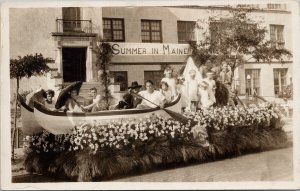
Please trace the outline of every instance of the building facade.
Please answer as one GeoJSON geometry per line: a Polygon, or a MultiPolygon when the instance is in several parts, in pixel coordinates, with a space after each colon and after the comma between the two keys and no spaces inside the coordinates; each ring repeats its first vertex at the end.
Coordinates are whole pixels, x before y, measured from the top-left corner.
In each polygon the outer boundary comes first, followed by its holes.
{"type": "MultiPolygon", "coordinates": [[[[104,39],[111,43],[114,53],[109,68],[112,80],[114,94],[126,91],[131,82],[136,81],[140,84],[151,78],[158,85],[163,75],[163,69],[167,66],[171,66],[177,74],[185,64],[190,53],[189,40],[196,41],[199,37],[195,32],[195,22],[200,21],[206,21],[213,15],[224,15],[228,12],[228,8],[223,6],[182,6],[180,7],[113,7],[91,8],[78,8],[74,7],[66,8],[13,9],[10,12],[10,53],[12,58],[32,53],[41,53],[45,56],[53,58],[56,63],[50,64],[52,71],[45,77],[40,77],[22,81],[21,86],[24,90],[41,86],[45,88],[53,88],[55,85],[75,81],[84,81],[87,87],[97,85],[99,69],[96,65],[96,52],[98,39],[104,39]]],[[[292,60],[287,60],[283,63],[257,63],[252,60],[240,66],[235,73],[234,84],[241,95],[256,93],[271,100],[279,96],[281,92],[290,82],[292,75],[292,60]]],[[[245,8],[253,8],[252,15],[254,19],[263,20],[262,24],[268,31],[266,38],[273,41],[278,46],[282,46],[292,51],[292,17],[289,6],[285,4],[260,4],[258,5],[239,5],[245,8]]],[[[209,23],[202,22],[202,30],[209,30],[209,23]]]]}

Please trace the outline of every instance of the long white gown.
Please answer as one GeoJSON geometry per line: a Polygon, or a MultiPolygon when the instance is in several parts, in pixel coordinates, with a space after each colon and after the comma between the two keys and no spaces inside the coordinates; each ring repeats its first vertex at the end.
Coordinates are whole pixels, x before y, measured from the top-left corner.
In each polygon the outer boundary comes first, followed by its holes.
{"type": "Polygon", "coordinates": [[[207,88],[200,87],[199,89],[201,98],[200,99],[200,100],[202,107],[209,107],[215,103],[216,102],[215,93],[215,89],[216,85],[214,80],[210,80],[206,78],[202,80],[204,81],[202,82],[206,82],[208,84],[207,88]]]}

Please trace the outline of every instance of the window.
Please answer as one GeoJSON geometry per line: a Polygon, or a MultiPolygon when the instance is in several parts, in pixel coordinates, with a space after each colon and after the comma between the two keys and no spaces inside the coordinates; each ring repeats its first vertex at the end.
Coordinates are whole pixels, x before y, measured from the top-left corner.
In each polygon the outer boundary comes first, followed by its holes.
{"type": "Polygon", "coordinates": [[[276,10],[286,10],[286,5],[284,4],[267,4],[267,8],[269,9],[276,10]]]}
{"type": "Polygon", "coordinates": [[[194,30],[195,26],[195,22],[193,21],[177,21],[178,38],[178,42],[181,43],[186,43],[190,41],[195,40],[194,30]]]}
{"type": "Polygon", "coordinates": [[[249,95],[259,95],[260,93],[260,69],[245,69],[245,73],[246,87],[246,93],[249,95]]]}
{"type": "Polygon", "coordinates": [[[161,25],[161,21],[155,20],[141,20],[141,28],[142,42],[157,42],[161,43],[162,41],[162,34],[161,25]]]}
{"type": "Polygon", "coordinates": [[[286,89],[287,83],[287,68],[282,68],[278,69],[274,69],[273,71],[274,77],[274,92],[275,96],[280,96],[283,90],[284,91],[286,89]]]}
{"type": "Polygon", "coordinates": [[[162,79],[164,75],[163,72],[164,71],[144,71],[144,85],[146,81],[149,80],[153,81],[155,89],[158,90],[159,90],[160,86],[161,79],[162,79]]]}
{"type": "Polygon", "coordinates": [[[63,24],[63,30],[64,32],[68,32],[81,31],[81,23],[80,18],[81,20],[81,15],[80,8],[78,7],[64,7],[66,8],[62,8],[63,24]]]}
{"type": "Polygon", "coordinates": [[[112,74],[113,72],[114,80],[115,84],[121,85],[120,86],[120,91],[126,91],[128,88],[127,71],[113,71],[112,74]]]}
{"type": "Polygon", "coordinates": [[[285,43],[284,40],[283,31],[284,33],[284,25],[270,25],[270,40],[272,41],[272,45],[277,47],[278,48],[283,48],[285,43]]]}
{"type": "Polygon", "coordinates": [[[125,41],[124,21],[124,19],[119,19],[103,18],[103,35],[105,40],[110,41],[118,41],[120,42],[125,41]]]}
{"type": "Polygon", "coordinates": [[[259,4],[238,4],[237,6],[238,8],[253,9],[259,9],[260,5],[259,7],[259,4]]]}

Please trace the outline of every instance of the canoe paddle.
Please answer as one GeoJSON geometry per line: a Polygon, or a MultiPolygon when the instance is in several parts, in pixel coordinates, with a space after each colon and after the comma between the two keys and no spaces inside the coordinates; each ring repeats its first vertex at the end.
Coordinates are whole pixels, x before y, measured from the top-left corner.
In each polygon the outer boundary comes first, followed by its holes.
{"type": "Polygon", "coordinates": [[[185,124],[189,121],[189,119],[181,114],[178,113],[168,109],[160,107],[160,106],[145,98],[140,95],[135,93],[131,91],[130,92],[130,93],[137,97],[145,100],[158,107],[163,110],[167,113],[173,118],[176,120],[185,124]]]}

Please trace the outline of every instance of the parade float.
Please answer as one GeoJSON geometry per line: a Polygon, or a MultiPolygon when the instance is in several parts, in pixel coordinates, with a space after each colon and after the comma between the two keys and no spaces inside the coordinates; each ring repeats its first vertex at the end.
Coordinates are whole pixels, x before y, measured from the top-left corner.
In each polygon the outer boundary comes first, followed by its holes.
{"type": "MultiPolygon", "coordinates": [[[[226,106],[220,107],[203,108],[195,112],[186,112],[182,114],[189,120],[185,124],[169,116],[161,115],[155,111],[148,112],[138,118],[130,117],[120,120],[111,120],[104,125],[101,120],[86,120],[76,121],[71,131],[64,134],[53,134],[46,130],[40,133],[26,137],[25,152],[26,152],[25,167],[28,172],[35,173],[49,174],[66,178],[72,181],[104,181],[119,177],[149,172],[153,170],[177,167],[191,163],[195,164],[217,160],[252,152],[257,152],[284,147],[287,143],[286,133],[282,130],[283,125],[281,112],[276,106],[269,103],[265,103],[258,105],[251,105],[247,108],[226,106]]],[[[57,130],[60,127],[58,123],[57,130]]]]}

